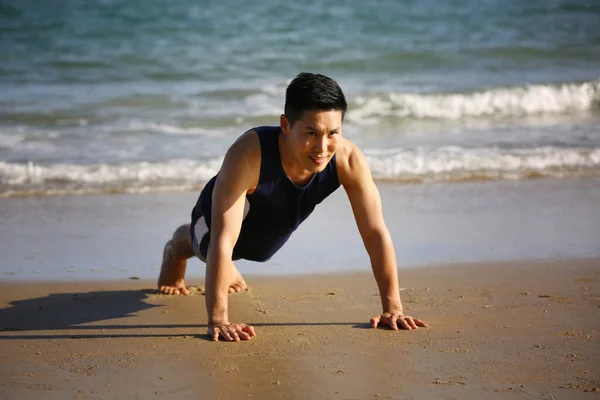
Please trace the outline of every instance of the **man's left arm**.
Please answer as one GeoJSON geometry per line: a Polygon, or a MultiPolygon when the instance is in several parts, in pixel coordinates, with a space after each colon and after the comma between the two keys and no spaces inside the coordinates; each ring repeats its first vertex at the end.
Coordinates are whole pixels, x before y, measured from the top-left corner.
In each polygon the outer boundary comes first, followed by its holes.
{"type": "Polygon", "coordinates": [[[379,289],[382,306],[382,313],[371,319],[371,324],[375,329],[379,324],[387,325],[393,329],[415,329],[420,326],[424,327],[428,325],[420,320],[405,314],[401,301],[398,280],[398,273],[395,252],[391,236],[384,221],[380,194],[372,178],[370,169],[363,153],[352,142],[347,142],[347,155],[342,162],[338,164],[338,175],[350,201],[359,232],[370,258],[373,273],[379,289]]]}

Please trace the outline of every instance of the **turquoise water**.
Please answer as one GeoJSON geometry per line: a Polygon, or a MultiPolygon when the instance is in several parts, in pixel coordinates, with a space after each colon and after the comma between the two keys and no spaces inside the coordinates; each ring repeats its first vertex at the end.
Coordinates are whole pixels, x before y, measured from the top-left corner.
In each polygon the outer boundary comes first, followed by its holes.
{"type": "Polygon", "coordinates": [[[376,178],[402,182],[478,179],[520,179],[540,176],[563,177],[600,174],[600,5],[597,0],[503,1],[348,1],[341,5],[318,0],[289,4],[268,0],[255,4],[238,1],[213,2],[182,0],[175,2],[148,0],[144,2],[3,0],[0,4],[0,196],[64,193],[169,191],[198,188],[218,170],[225,148],[242,132],[255,125],[278,123],[287,83],[300,71],[321,72],[339,81],[351,102],[344,133],[364,149],[376,178]]]}

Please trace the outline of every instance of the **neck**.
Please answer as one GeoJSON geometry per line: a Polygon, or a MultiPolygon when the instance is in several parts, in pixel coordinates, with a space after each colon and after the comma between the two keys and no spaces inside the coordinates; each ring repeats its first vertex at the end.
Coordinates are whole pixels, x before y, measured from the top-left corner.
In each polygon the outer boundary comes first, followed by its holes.
{"type": "Polygon", "coordinates": [[[280,158],[282,167],[287,177],[295,184],[301,186],[306,185],[313,175],[310,171],[308,171],[301,167],[292,152],[288,137],[284,134],[280,134],[278,139],[279,141],[280,158]]]}

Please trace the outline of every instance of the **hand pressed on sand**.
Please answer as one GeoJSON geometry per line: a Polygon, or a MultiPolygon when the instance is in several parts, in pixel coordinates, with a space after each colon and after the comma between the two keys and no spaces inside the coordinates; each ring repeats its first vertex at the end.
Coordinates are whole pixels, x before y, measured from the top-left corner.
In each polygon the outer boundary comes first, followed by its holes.
{"type": "Polygon", "coordinates": [[[426,323],[418,319],[404,314],[400,312],[385,312],[387,313],[380,314],[372,318],[370,321],[372,328],[376,328],[380,325],[384,326],[388,326],[394,330],[398,330],[399,328],[408,330],[417,329],[420,327],[429,327],[426,323]]]}
{"type": "Polygon", "coordinates": [[[208,327],[208,335],[215,341],[219,341],[219,337],[227,341],[232,341],[249,340],[256,335],[253,326],[242,323],[233,323],[229,324],[221,324],[208,327]]]}

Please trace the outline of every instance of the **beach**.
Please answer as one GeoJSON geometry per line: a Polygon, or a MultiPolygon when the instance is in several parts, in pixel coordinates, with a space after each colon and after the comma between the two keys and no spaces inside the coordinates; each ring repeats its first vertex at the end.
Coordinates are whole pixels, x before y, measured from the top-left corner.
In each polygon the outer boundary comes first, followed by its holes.
{"type": "Polygon", "coordinates": [[[0,367],[0,399],[247,399],[583,399],[600,397],[600,97],[599,1],[459,1],[379,2],[310,0],[306,2],[144,2],[85,1],[33,2],[8,0],[0,4],[0,367]],[[381,307],[370,263],[343,187],[324,200],[268,262],[235,261],[251,290],[230,296],[230,319],[254,325],[258,336],[245,343],[213,343],[207,336],[204,290],[205,265],[195,258],[188,261],[186,282],[193,292],[189,297],[168,297],[155,293],[164,246],[178,226],[189,222],[201,188],[219,171],[228,147],[250,128],[279,125],[289,84],[301,71],[324,74],[340,83],[348,106],[340,133],[361,148],[381,196],[385,222],[393,240],[405,312],[429,323],[429,328],[397,332],[368,326],[381,307]]]}
{"type": "Polygon", "coordinates": [[[322,204],[272,261],[265,264],[239,263],[251,291],[230,296],[231,319],[254,325],[258,335],[249,342],[215,343],[208,340],[203,292],[203,263],[191,260],[188,267],[193,296],[170,297],[156,294],[155,283],[162,244],[177,224],[184,222],[195,193],[14,198],[0,199],[3,215],[0,332],[0,399],[91,399],[182,398],[230,399],[245,398],[320,399],[537,398],[550,399],[597,398],[600,387],[600,259],[598,255],[598,182],[596,178],[560,180],[551,179],[420,185],[379,184],[386,218],[398,254],[401,294],[406,312],[429,323],[430,327],[407,332],[369,328],[369,320],[381,309],[376,286],[342,189],[322,204]]]}

